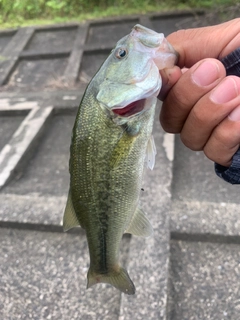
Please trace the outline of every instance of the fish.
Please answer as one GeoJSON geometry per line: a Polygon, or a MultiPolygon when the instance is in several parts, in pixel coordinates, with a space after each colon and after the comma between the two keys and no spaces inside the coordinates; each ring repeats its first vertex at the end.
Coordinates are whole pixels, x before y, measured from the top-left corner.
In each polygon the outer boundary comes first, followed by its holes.
{"type": "Polygon", "coordinates": [[[159,33],[138,24],[133,27],[130,33],[118,41],[115,47],[87,86],[78,110],[72,133],[69,164],[70,180],[69,192],[63,219],[64,232],[74,227],[81,226],[86,232],[90,258],[90,264],[87,276],[87,289],[98,283],[106,283],[110,284],[125,294],[131,295],[135,294],[135,287],[126,269],[119,264],[119,251],[122,237],[125,232],[137,236],[148,237],[153,234],[153,229],[139,202],[145,162],[150,169],[154,167],[156,151],[152,131],[156,103],[158,95],[162,85],[162,81],[159,70],[173,66],[177,60],[177,53],[161,32],[159,33]]]}

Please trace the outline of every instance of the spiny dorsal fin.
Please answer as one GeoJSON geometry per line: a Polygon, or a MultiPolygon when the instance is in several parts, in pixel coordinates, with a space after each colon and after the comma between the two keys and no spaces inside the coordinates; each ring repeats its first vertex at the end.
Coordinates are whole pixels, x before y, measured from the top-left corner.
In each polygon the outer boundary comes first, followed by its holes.
{"type": "Polygon", "coordinates": [[[153,136],[151,134],[151,136],[148,142],[147,149],[146,158],[148,169],[149,167],[152,171],[153,170],[155,163],[155,157],[157,153],[155,144],[153,136]]]}
{"type": "Polygon", "coordinates": [[[64,231],[68,231],[70,229],[74,227],[78,227],[80,225],[76,216],[76,214],[73,205],[70,190],[69,192],[66,207],[64,212],[63,223],[63,229],[64,231]]]}
{"type": "Polygon", "coordinates": [[[127,229],[125,232],[125,233],[129,233],[137,236],[148,237],[152,235],[153,233],[153,229],[150,222],[141,208],[137,208],[127,229]]]}

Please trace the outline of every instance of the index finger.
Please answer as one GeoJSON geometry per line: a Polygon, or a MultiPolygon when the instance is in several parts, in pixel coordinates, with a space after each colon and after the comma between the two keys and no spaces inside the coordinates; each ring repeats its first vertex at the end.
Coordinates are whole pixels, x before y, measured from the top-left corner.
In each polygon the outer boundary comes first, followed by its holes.
{"type": "Polygon", "coordinates": [[[218,25],[208,27],[196,28],[184,30],[180,30],[173,33],[168,36],[167,39],[179,54],[178,66],[182,68],[183,66],[188,68],[192,66],[197,62],[205,58],[222,58],[240,46],[240,19],[238,18],[218,25]]]}

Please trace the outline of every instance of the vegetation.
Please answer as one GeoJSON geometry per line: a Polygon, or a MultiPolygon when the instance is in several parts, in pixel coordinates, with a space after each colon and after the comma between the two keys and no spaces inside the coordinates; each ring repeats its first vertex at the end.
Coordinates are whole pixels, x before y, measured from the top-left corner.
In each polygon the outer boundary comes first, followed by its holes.
{"type": "Polygon", "coordinates": [[[153,11],[164,11],[176,9],[205,8],[215,8],[219,6],[225,6],[236,5],[239,0],[130,0],[126,1],[122,0],[10,0],[0,0],[0,27],[4,27],[55,22],[61,22],[74,20],[78,21],[109,16],[114,16],[124,14],[145,13],[153,11]]]}

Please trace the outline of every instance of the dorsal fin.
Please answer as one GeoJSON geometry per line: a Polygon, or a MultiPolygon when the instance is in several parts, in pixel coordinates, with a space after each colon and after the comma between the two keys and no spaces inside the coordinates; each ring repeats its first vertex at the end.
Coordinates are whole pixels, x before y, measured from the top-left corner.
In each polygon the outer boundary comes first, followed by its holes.
{"type": "Polygon", "coordinates": [[[144,212],[141,208],[137,208],[127,229],[125,232],[125,233],[129,233],[138,236],[147,237],[152,236],[153,232],[153,229],[150,222],[146,216],[144,212]]]}
{"type": "Polygon", "coordinates": [[[80,225],[75,212],[72,201],[71,192],[69,191],[68,197],[64,213],[63,220],[63,229],[64,231],[68,231],[70,229],[74,227],[78,227],[80,225]]]}

